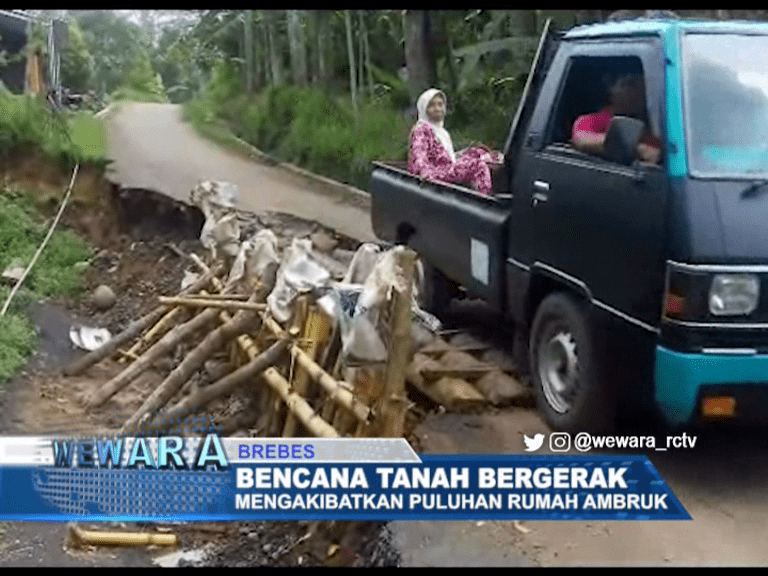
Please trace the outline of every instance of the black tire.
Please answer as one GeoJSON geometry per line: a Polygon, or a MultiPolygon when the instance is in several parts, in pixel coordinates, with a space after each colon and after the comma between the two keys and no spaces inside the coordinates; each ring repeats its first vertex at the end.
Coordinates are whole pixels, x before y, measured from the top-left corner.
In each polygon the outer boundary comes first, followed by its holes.
{"type": "Polygon", "coordinates": [[[421,306],[427,311],[437,316],[442,315],[450,311],[450,303],[452,299],[458,293],[458,286],[441,272],[425,261],[422,261],[424,270],[424,287],[421,306]]]}
{"type": "Polygon", "coordinates": [[[547,296],[540,305],[535,316],[530,335],[530,372],[539,412],[553,429],[573,433],[583,432],[604,433],[614,429],[616,418],[616,407],[614,391],[607,384],[605,366],[600,360],[602,347],[596,335],[596,331],[589,318],[589,311],[585,303],[566,293],[560,292],[547,296]]]}

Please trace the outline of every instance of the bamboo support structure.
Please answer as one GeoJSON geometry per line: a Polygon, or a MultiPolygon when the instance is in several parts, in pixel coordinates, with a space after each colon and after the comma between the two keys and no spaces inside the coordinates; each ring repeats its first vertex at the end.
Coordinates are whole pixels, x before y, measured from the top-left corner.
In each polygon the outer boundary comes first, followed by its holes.
{"type": "Polygon", "coordinates": [[[254,318],[254,312],[240,312],[231,320],[208,334],[184,359],[145,401],[142,405],[125,424],[121,433],[137,424],[144,415],[151,414],[163,407],[215,351],[219,350],[227,341],[243,333],[250,325],[254,318]]]}
{"type": "MultiPolygon", "coordinates": [[[[339,404],[356,416],[359,420],[366,421],[370,413],[370,409],[362,403],[357,400],[352,392],[343,387],[320,366],[295,343],[291,348],[291,355],[295,357],[297,363],[303,367],[312,379],[320,384],[335,402],[339,404]]],[[[273,318],[263,315],[264,324],[278,337],[285,336],[285,332],[273,318]]]]}
{"type": "MultiPolygon", "coordinates": [[[[326,316],[315,306],[309,310],[307,319],[304,326],[302,337],[306,342],[307,348],[306,352],[313,361],[317,355],[320,348],[327,338],[330,332],[330,324],[326,316]]],[[[303,397],[308,397],[309,387],[311,381],[307,372],[302,366],[296,372],[293,388],[296,392],[303,397]]],[[[294,417],[290,414],[288,414],[282,436],[287,437],[294,437],[296,429],[296,422],[294,417]]]]}
{"type": "Polygon", "coordinates": [[[220,310],[216,309],[208,309],[187,322],[176,327],[159,341],[147,350],[138,360],[126,367],[123,371],[108,382],[98,390],[94,392],[87,402],[88,407],[100,406],[119,391],[127,386],[151,366],[156,359],[170,351],[175,345],[216,318],[220,310]]]}
{"type": "MultiPolygon", "coordinates": [[[[318,415],[305,400],[290,391],[290,386],[286,379],[272,366],[262,374],[262,378],[272,389],[277,391],[288,406],[290,411],[296,413],[299,419],[311,433],[325,437],[339,437],[338,432],[318,415]],[[292,398],[289,403],[287,398],[292,398]]],[[[371,410],[366,406],[356,401],[352,392],[344,388],[313,361],[301,350],[294,345],[291,349],[292,355],[298,351],[297,357],[310,376],[322,386],[330,396],[332,400],[345,408],[355,415],[358,420],[367,421],[371,410]]],[[[236,340],[241,347],[252,360],[259,353],[254,341],[246,334],[236,340]]],[[[283,338],[287,336],[284,330],[272,319],[262,312],[262,319],[276,337],[283,338]]],[[[209,268],[196,254],[190,254],[191,259],[204,274],[209,268]]],[[[217,290],[223,290],[224,284],[217,278],[213,278],[212,282],[217,290]]],[[[220,318],[226,321],[231,317],[225,311],[221,311],[220,318]]]]}
{"type": "MultiPolygon", "coordinates": [[[[160,417],[145,425],[139,424],[138,429],[143,432],[159,430],[173,422],[181,421],[185,418],[200,411],[212,401],[217,398],[224,396],[232,392],[239,386],[249,379],[257,376],[274,364],[285,351],[288,345],[287,341],[283,340],[277,342],[265,351],[257,355],[248,363],[211,385],[203,388],[193,395],[186,398],[160,417]]],[[[125,433],[127,429],[120,432],[125,433]]]]}

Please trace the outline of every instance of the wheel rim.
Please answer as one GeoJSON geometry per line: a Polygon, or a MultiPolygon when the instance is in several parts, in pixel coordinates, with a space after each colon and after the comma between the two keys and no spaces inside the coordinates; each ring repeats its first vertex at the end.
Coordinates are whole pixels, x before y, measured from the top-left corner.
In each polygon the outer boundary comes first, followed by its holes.
{"type": "Polygon", "coordinates": [[[560,331],[540,347],[539,374],[545,398],[552,408],[559,413],[565,413],[570,409],[578,384],[578,360],[576,352],[576,344],[571,333],[566,331],[560,331]]]}

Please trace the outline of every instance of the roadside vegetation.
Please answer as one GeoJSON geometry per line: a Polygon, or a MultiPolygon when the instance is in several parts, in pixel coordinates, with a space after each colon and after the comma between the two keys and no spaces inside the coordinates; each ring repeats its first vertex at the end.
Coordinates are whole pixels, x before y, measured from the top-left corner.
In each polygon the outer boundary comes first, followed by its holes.
{"type": "Polygon", "coordinates": [[[7,154],[16,151],[37,148],[66,167],[73,167],[76,162],[84,162],[103,167],[107,162],[104,130],[100,120],[89,113],[82,112],[73,114],[63,113],[57,115],[44,100],[37,97],[16,95],[0,90],[0,149],[7,154]]]}
{"type": "MultiPolygon", "coordinates": [[[[16,295],[6,315],[0,318],[0,383],[7,381],[22,367],[35,348],[35,335],[33,327],[24,314],[25,307],[32,301],[62,295],[77,296],[82,289],[82,271],[75,267],[75,263],[87,261],[92,256],[88,245],[79,237],[69,231],[57,229],[16,295]]],[[[41,216],[34,203],[32,194],[4,185],[0,190],[0,272],[13,265],[26,267],[47,233],[48,221],[41,216]]],[[[12,288],[12,283],[2,283],[0,287],[0,306],[4,304],[12,288]]]]}
{"type": "Polygon", "coordinates": [[[317,173],[363,188],[367,188],[372,160],[404,160],[410,121],[394,110],[388,97],[362,104],[357,122],[350,101],[306,88],[287,86],[270,87],[256,96],[237,95],[230,98],[221,98],[215,82],[203,98],[190,102],[184,108],[184,117],[203,135],[230,147],[248,154],[250,150],[243,141],[281,160],[291,162],[317,173]]]}

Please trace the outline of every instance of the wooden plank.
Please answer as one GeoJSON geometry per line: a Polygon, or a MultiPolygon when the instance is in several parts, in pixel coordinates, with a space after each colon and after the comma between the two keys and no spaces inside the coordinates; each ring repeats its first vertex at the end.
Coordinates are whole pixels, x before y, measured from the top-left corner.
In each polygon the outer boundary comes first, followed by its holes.
{"type": "Polygon", "coordinates": [[[495,405],[505,405],[510,404],[517,400],[530,399],[532,395],[532,389],[515,378],[504,373],[500,370],[496,370],[488,373],[473,384],[489,401],[495,405]]]}
{"type": "Polygon", "coordinates": [[[409,383],[432,400],[450,409],[462,409],[480,407],[488,403],[485,397],[476,389],[464,380],[449,378],[442,378],[433,384],[428,384],[416,370],[413,364],[406,371],[406,378],[409,383]]]}
{"type": "Polygon", "coordinates": [[[454,368],[441,366],[431,367],[427,367],[420,371],[425,378],[432,380],[444,377],[471,379],[481,377],[490,372],[497,370],[496,366],[484,364],[472,367],[454,368]]]}

